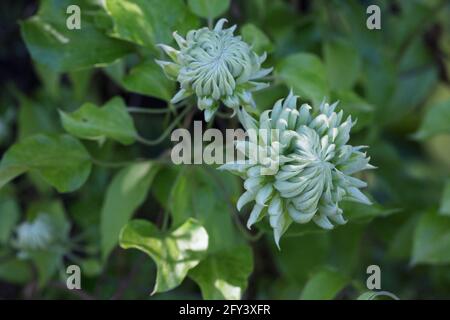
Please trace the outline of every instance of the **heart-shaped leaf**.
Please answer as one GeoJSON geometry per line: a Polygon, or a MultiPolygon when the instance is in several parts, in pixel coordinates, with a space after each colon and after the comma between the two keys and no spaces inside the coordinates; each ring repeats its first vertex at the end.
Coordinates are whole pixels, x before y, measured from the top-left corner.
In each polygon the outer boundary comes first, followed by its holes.
{"type": "Polygon", "coordinates": [[[91,166],[90,155],[82,144],[75,138],[68,135],[50,135],[38,134],[26,138],[10,147],[4,155],[0,164],[0,187],[4,186],[8,182],[21,174],[28,172],[34,173],[61,192],[70,192],[79,188],[87,179],[91,170],[91,166]]]}

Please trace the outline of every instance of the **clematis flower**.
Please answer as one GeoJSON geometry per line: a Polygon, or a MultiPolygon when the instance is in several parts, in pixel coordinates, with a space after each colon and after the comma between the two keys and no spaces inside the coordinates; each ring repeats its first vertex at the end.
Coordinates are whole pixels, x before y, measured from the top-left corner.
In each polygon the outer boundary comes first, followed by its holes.
{"type": "Polygon", "coordinates": [[[15,246],[22,251],[22,255],[25,256],[27,251],[38,250],[46,249],[54,240],[54,232],[50,217],[46,214],[41,214],[30,222],[25,222],[19,225],[16,230],[17,238],[16,236],[15,246]]]}
{"type": "Polygon", "coordinates": [[[330,105],[324,102],[315,110],[305,103],[297,108],[297,97],[291,92],[287,98],[278,100],[272,110],[267,110],[260,115],[259,120],[254,119],[244,109],[238,113],[242,125],[249,132],[257,132],[248,135],[249,139],[245,141],[237,141],[236,148],[246,155],[246,159],[225,164],[218,169],[230,171],[243,177],[245,191],[236,203],[239,211],[248,203],[253,203],[253,208],[247,223],[248,228],[268,214],[277,247],[282,235],[292,222],[303,224],[312,221],[322,228],[331,229],[335,226],[347,223],[339,204],[343,199],[370,205],[370,201],[359,189],[365,187],[367,183],[351,175],[363,170],[374,168],[369,162],[370,158],[363,152],[364,146],[355,147],[348,144],[351,129],[354,124],[350,116],[343,121],[343,111],[335,112],[337,103],[330,105]]]}
{"type": "Polygon", "coordinates": [[[155,60],[163,69],[167,77],[180,83],[180,89],[170,101],[176,103],[194,94],[196,95],[199,109],[204,110],[205,120],[209,122],[221,103],[235,111],[240,107],[254,107],[255,104],[251,92],[265,88],[269,84],[257,81],[271,73],[272,68],[266,69],[261,68],[261,64],[266,60],[266,53],[259,57],[246,42],[241,40],[241,36],[233,36],[236,26],[226,29],[222,28],[227,19],[220,19],[212,30],[206,27],[196,30],[192,30],[187,33],[186,40],[175,32],[173,35],[179,47],[179,51],[164,44],[159,45],[174,62],[155,60]]]}

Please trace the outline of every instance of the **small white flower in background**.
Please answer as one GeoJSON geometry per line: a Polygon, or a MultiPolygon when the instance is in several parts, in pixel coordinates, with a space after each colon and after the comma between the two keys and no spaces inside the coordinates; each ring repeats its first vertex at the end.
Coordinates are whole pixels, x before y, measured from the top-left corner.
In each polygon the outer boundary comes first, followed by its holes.
{"type": "Polygon", "coordinates": [[[41,214],[32,221],[30,222],[24,222],[17,227],[16,232],[17,236],[15,242],[15,246],[19,249],[25,252],[32,250],[42,250],[48,248],[52,243],[54,239],[54,232],[52,224],[50,217],[46,214],[41,214]]]}
{"type": "Polygon", "coordinates": [[[278,100],[272,109],[262,113],[258,120],[254,119],[244,109],[238,113],[241,122],[246,130],[259,132],[258,136],[249,134],[249,140],[237,142],[236,148],[245,154],[249,160],[259,157],[258,161],[240,161],[225,164],[218,169],[228,170],[243,177],[245,191],[236,203],[239,211],[246,203],[255,202],[247,223],[248,228],[268,214],[277,246],[281,236],[293,221],[304,224],[312,220],[319,226],[325,229],[332,229],[335,224],[345,224],[346,220],[343,216],[343,211],[339,206],[339,201],[348,200],[371,205],[370,201],[359,189],[367,186],[364,181],[351,176],[360,171],[373,168],[369,163],[369,159],[363,151],[364,146],[354,147],[348,144],[351,128],[355,124],[350,117],[343,121],[343,111],[335,113],[336,103],[330,105],[324,102],[315,110],[305,103],[297,109],[297,97],[291,92],[287,98],[278,100]],[[264,149],[279,155],[260,156],[268,153],[264,149]],[[278,166],[272,165],[274,160],[278,161],[278,166]],[[266,134],[275,130],[276,134],[266,134]]]}
{"type": "Polygon", "coordinates": [[[219,107],[220,102],[236,111],[240,107],[254,107],[254,101],[251,92],[265,88],[269,84],[257,81],[271,73],[272,68],[266,69],[261,68],[261,64],[266,60],[266,53],[259,57],[247,43],[243,42],[240,36],[234,36],[235,25],[227,29],[223,29],[223,24],[228,20],[222,19],[217,22],[213,30],[205,27],[197,30],[192,30],[187,33],[186,40],[175,32],[174,37],[180,49],[175,49],[166,45],[159,45],[174,62],[156,60],[163,69],[166,75],[173,80],[177,80],[180,84],[180,89],[172,99],[171,103],[176,103],[194,94],[197,96],[198,108],[205,111],[205,120],[209,121],[219,107]]]}

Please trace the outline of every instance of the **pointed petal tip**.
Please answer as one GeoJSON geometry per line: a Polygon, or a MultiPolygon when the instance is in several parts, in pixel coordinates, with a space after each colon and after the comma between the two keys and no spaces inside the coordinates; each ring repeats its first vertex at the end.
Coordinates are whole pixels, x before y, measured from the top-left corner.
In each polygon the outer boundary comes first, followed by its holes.
{"type": "Polygon", "coordinates": [[[274,238],[276,246],[279,251],[281,251],[280,243],[278,242],[280,242],[280,238],[276,237],[275,236],[275,240],[274,238]]]}
{"type": "Polygon", "coordinates": [[[155,63],[159,65],[161,67],[165,66],[164,65],[164,63],[168,62],[167,61],[156,59],[154,59],[155,63]]]}
{"type": "Polygon", "coordinates": [[[327,230],[331,230],[335,228],[334,227],[333,225],[326,216],[320,216],[316,218],[315,217],[313,221],[320,227],[327,230]]]}
{"type": "Polygon", "coordinates": [[[222,18],[215,24],[217,25],[215,25],[213,30],[216,31],[221,31],[223,29],[223,25],[226,23],[228,23],[228,20],[226,18],[222,18]]]}

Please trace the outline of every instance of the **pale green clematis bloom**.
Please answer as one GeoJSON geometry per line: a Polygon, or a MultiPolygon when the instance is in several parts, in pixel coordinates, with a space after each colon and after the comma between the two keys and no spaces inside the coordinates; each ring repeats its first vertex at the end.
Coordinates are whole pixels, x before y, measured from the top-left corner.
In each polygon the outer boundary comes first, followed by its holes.
{"type": "Polygon", "coordinates": [[[175,32],[174,37],[179,47],[179,51],[167,45],[159,45],[174,62],[155,60],[163,69],[167,77],[180,83],[180,89],[171,100],[171,103],[176,103],[194,94],[196,95],[199,109],[204,110],[205,120],[209,121],[219,107],[220,102],[235,111],[240,107],[254,107],[255,103],[251,92],[265,88],[269,84],[257,81],[271,73],[272,68],[266,69],[261,68],[261,64],[266,60],[266,53],[259,57],[246,42],[241,40],[241,36],[234,36],[235,25],[227,29],[222,28],[227,19],[220,19],[212,30],[206,27],[196,30],[189,31],[185,39],[175,32]]]}
{"type": "Polygon", "coordinates": [[[339,204],[343,199],[370,205],[371,201],[358,189],[368,186],[365,182],[351,175],[363,170],[375,168],[369,164],[370,158],[363,152],[364,146],[354,147],[348,144],[351,129],[354,124],[350,116],[343,122],[343,111],[335,113],[336,103],[330,105],[324,102],[316,110],[305,104],[297,108],[297,97],[291,92],[287,98],[278,100],[272,110],[267,110],[260,115],[259,120],[254,119],[244,110],[238,112],[241,123],[248,132],[257,132],[257,134],[249,134],[249,140],[237,142],[236,148],[244,153],[247,160],[228,163],[218,169],[230,171],[243,177],[245,191],[237,202],[238,211],[247,203],[254,202],[247,226],[248,228],[268,214],[277,247],[282,235],[293,221],[303,224],[312,221],[324,229],[332,229],[335,224],[340,225],[347,223],[339,204]]]}

